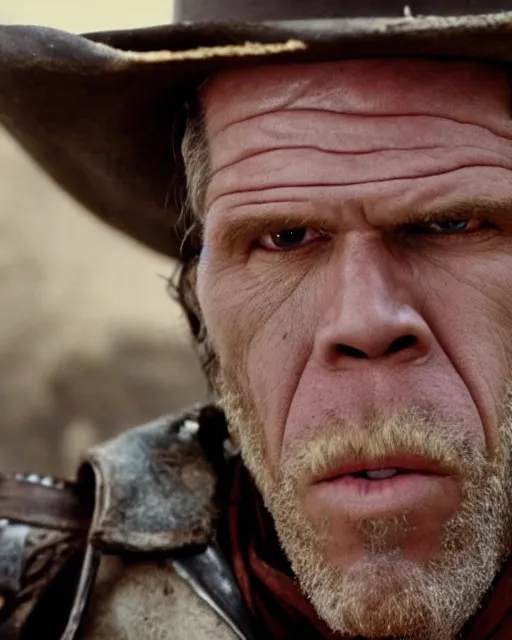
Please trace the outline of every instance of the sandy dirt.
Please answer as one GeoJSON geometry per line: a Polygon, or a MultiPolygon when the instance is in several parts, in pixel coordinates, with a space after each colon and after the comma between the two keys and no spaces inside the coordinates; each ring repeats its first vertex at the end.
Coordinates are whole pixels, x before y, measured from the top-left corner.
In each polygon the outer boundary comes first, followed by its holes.
{"type": "MultiPolygon", "coordinates": [[[[174,264],[139,247],[91,218],[36,169],[6,134],[0,131],[0,471],[26,470],[72,476],[83,449],[126,428],[204,398],[204,384],[190,345],[182,313],[166,292],[166,278],[173,272],[174,264]]],[[[0,22],[40,23],[76,31],[164,23],[172,13],[167,2],[155,0],[134,3],[117,1],[0,0],[0,22]]]]}

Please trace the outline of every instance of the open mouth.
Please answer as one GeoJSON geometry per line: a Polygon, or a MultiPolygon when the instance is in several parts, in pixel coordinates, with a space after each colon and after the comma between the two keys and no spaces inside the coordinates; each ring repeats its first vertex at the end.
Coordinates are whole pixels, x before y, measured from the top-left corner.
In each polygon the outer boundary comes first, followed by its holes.
{"type": "Polygon", "coordinates": [[[327,478],[325,481],[329,484],[335,481],[347,483],[365,483],[370,487],[371,485],[386,486],[391,482],[414,477],[420,475],[425,477],[433,474],[427,471],[422,470],[397,467],[386,468],[366,469],[362,469],[357,471],[340,473],[327,478]]]}
{"type": "Polygon", "coordinates": [[[384,469],[368,470],[364,470],[350,474],[346,474],[352,477],[370,480],[384,480],[392,478],[396,476],[413,472],[409,469],[391,468],[386,468],[384,469]]]}
{"type": "Polygon", "coordinates": [[[317,478],[316,482],[356,479],[377,482],[389,480],[402,476],[412,476],[416,475],[427,476],[442,476],[450,474],[450,470],[443,467],[437,463],[412,455],[405,456],[393,456],[386,459],[361,461],[355,463],[345,462],[334,466],[331,471],[317,478]]]}
{"type": "Polygon", "coordinates": [[[307,501],[312,512],[343,514],[351,520],[366,518],[386,517],[413,511],[431,504],[439,504],[450,499],[455,503],[461,498],[454,470],[446,467],[433,460],[429,460],[414,454],[398,454],[384,458],[353,461],[343,460],[333,464],[329,472],[320,472],[306,491],[307,501]]]}

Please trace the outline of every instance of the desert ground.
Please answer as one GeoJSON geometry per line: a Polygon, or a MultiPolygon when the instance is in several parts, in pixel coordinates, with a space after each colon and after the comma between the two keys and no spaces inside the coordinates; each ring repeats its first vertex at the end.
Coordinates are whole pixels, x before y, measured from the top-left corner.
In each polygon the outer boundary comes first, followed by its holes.
{"type": "MultiPolygon", "coordinates": [[[[0,133],[0,472],[29,471],[72,477],[84,449],[123,430],[204,398],[205,388],[178,305],[168,296],[166,281],[176,267],[171,261],[153,254],[97,222],[45,177],[4,132],[0,133]]],[[[0,23],[36,23],[79,32],[165,23],[171,16],[168,0],[129,2],[123,0],[0,0],[0,23]]]]}

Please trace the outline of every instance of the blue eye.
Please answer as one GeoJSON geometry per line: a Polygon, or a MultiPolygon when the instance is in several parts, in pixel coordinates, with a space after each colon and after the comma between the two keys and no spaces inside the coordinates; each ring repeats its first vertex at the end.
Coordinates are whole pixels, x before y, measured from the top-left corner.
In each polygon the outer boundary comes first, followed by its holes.
{"type": "Polygon", "coordinates": [[[457,233],[461,233],[468,230],[470,223],[470,221],[466,219],[459,220],[450,220],[437,222],[433,222],[425,226],[431,230],[437,233],[450,234],[457,233]]]}
{"type": "Polygon", "coordinates": [[[468,234],[472,232],[477,231],[485,225],[484,221],[482,219],[471,218],[467,219],[435,220],[422,223],[411,225],[411,230],[415,233],[421,234],[446,235],[468,234]]]}

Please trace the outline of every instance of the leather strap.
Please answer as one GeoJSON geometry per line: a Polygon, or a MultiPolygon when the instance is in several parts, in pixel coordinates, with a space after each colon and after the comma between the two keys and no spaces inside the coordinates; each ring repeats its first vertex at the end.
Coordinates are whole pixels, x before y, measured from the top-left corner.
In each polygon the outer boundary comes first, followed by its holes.
{"type": "MultiPolygon", "coordinates": [[[[40,610],[48,605],[46,594],[50,594],[57,583],[64,591],[57,599],[62,607],[52,613],[55,622],[59,617],[64,625],[66,618],[66,598],[70,599],[75,590],[75,568],[70,572],[67,567],[75,566],[84,552],[92,512],[92,491],[85,484],[77,485],[33,474],[5,476],[0,474],[0,639],[17,640],[21,637],[35,637],[45,613],[40,610]],[[60,584],[64,578],[65,586],[60,584]]],[[[83,562],[82,575],[79,588],[73,601],[74,605],[66,631],[68,640],[74,638],[94,575],[95,562],[90,553],[86,553],[83,562]]],[[[44,621],[46,638],[54,638],[61,623],[48,624],[44,621]]]]}
{"type": "Polygon", "coordinates": [[[210,606],[227,624],[240,640],[256,640],[260,636],[256,631],[256,623],[244,602],[233,574],[221,551],[215,543],[200,551],[183,553],[175,555],[172,560],[173,565],[179,576],[187,582],[200,598],[210,606]]]}
{"type": "Polygon", "coordinates": [[[84,614],[91,595],[99,566],[100,558],[100,553],[89,545],[86,550],[74,602],[70,613],[66,627],[60,639],[61,640],[75,640],[78,636],[83,623],[84,614]]]}
{"type": "Polygon", "coordinates": [[[83,533],[88,530],[92,516],[92,501],[81,495],[75,485],[36,476],[10,476],[0,475],[0,518],[27,525],[45,527],[55,530],[83,533]]]}
{"type": "Polygon", "coordinates": [[[235,2],[231,0],[174,0],[174,22],[252,22],[268,21],[377,17],[399,17],[421,15],[449,16],[486,14],[512,10],[512,0],[411,0],[407,1],[401,0],[239,0],[235,2]]]}

